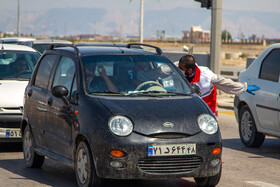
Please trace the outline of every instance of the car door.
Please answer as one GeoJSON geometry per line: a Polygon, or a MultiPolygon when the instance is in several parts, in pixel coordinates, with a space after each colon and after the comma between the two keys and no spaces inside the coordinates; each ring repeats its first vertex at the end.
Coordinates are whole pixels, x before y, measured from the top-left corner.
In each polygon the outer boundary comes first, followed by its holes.
{"type": "Polygon", "coordinates": [[[57,55],[45,55],[39,63],[37,68],[34,73],[35,74],[32,79],[32,83],[27,87],[26,91],[27,95],[27,99],[25,101],[25,105],[27,109],[28,107],[27,114],[28,118],[32,131],[36,145],[47,149],[47,145],[45,139],[45,131],[47,108],[47,101],[46,97],[48,93],[48,88],[49,80],[57,55]]]}
{"type": "Polygon", "coordinates": [[[72,131],[74,120],[74,107],[70,103],[70,96],[71,91],[77,88],[76,84],[75,69],[75,64],[73,60],[68,57],[62,56],[60,59],[54,75],[53,82],[51,88],[56,86],[61,85],[65,86],[69,91],[67,98],[68,104],[62,98],[58,98],[52,95],[50,91],[47,96],[48,104],[48,111],[47,118],[48,124],[46,136],[47,136],[49,149],[54,152],[60,155],[71,159],[72,157],[71,144],[72,146],[72,131]]]}
{"type": "Polygon", "coordinates": [[[280,60],[280,49],[274,49],[266,56],[262,62],[260,69],[259,78],[257,83],[261,88],[256,94],[254,100],[256,104],[256,109],[258,117],[260,124],[264,129],[276,131],[280,131],[279,120],[279,82],[280,60]]]}

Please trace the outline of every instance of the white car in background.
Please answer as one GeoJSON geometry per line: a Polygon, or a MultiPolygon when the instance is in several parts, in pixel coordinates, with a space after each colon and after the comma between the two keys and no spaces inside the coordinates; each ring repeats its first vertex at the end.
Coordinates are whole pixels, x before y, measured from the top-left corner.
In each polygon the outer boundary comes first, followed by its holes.
{"type": "Polygon", "coordinates": [[[23,38],[17,37],[15,38],[0,38],[0,44],[19,44],[19,42],[29,41],[33,41],[37,39],[31,38],[23,38]]]}
{"type": "Polygon", "coordinates": [[[20,126],[21,116],[22,118],[23,98],[24,92],[32,73],[36,63],[40,56],[40,54],[35,50],[29,47],[20,45],[6,44],[0,44],[0,142],[21,141],[20,126]]]}
{"type": "MultiPolygon", "coordinates": [[[[22,41],[17,44],[24,45],[25,45],[33,48],[40,52],[42,55],[46,49],[47,50],[50,46],[51,45],[57,46],[55,45],[57,44],[72,44],[72,42],[65,40],[35,40],[31,41],[22,41]]],[[[62,47],[61,45],[59,46],[62,47]]]]}
{"type": "Polygon", "coordinates": [[[280,137],[280,84],[279,80],[280,64],[280,44],[274,44],[265,49],[255,60],[247,69],[240,73],[239,78],[239,82],[247,82],[248,85],[256,85],[260,87],[260,90],[254,92],[255,96],[246,92],[235,97],[234,104],[235,115],[237,120],[239,124],[239,134],[242,142],[245,146],[252,147],[257,147],[262,145],[264,141],[266,135],[277,137],[280,137]]]}

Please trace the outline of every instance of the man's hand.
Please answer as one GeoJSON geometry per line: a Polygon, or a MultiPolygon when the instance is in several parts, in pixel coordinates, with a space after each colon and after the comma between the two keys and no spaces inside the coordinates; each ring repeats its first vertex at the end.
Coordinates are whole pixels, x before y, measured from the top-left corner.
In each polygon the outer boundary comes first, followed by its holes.
{"type": "Polygon", "coordinates": [[[106,77],[107,77],[106,71],[105,70],[103,66],[101,65],[98,66],[98,71],[99,75],[103,77],[103,78],[106,77]]]}
{"type": "Polygon", "coordinates": [[[252,91],[254,91],[260,90],[260,87],[255,85],[247,85],[247,90],[246,91],[251,94],[254,95],[256,94],[252,91]]]}

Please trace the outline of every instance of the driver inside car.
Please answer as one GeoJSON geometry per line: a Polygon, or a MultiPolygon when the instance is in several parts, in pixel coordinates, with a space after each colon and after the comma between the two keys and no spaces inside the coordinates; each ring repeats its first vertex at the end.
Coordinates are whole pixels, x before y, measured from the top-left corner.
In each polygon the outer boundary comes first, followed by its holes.
{"type": "Polygon", "coordinates": [[[156,81],[160,79],[168,77],[172,72],[172,70],[167,66],[162,66],[154,68],[150,67],[152,66],[148,64],[149,62],[140,61],[136,61],[135,64],[136,76],[136,80],[135,78],[134,82],[139,85],[140,84],[147,81],[156,81]]]}
{"type": "Polygon", "coordinates": [[[27,65],[26,61],[22,58],[17,58],[19,59],[16,59],[14,63],[12,65],[12,73],[15,75],[17,75],[21,73],[22,72],[26,71],[27,69],[27,65]]]}

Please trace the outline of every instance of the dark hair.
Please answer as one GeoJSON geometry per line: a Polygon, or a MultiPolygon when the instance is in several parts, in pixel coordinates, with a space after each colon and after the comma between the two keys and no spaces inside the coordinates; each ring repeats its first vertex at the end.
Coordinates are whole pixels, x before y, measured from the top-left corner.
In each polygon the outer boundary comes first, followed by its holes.
{"type": "Polygon", "coordinates": [[[180,63],[184,64],[185,68],[188,69],[190,68],[194,70],[195,68],[195,58],[191,55],[186,55],[180,58],[182,59],[179,60],[179,64],[180,63]]]}

